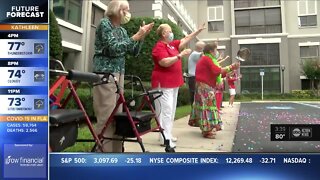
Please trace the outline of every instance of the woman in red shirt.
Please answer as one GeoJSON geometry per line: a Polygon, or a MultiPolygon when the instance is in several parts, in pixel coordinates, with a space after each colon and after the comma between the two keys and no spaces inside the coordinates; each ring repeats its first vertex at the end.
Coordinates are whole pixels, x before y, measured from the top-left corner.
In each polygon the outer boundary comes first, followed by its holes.
{"type": "Polygon", "coordinates": [[[227,80],[229,87],[230,98],[229,101],[229,107],[233,107],[233,104],[236,93],[235,81],[236,81],[242,77],[241,74],[238,78],[236,75],[236,72],[231,72],[231,73],[227,75],[227,80]]]}
{"type": "Polygon", "coordinates": [[[189,125],[194,126],[199,126],[202,132],[203,137],[207,138],[214,139],[216,134],[215,131],[220,128],[219,125],[219,116],[216,105],[215,92],[216,88],[216,79],[221,73],[223,77],[229,72],[238,68],[240,63],[233,63],[232,65],[222,68],[213,63],[213,59],[217,52],[217,48],[216,44],[212,43],[208,44],[204,47],[204,54],[199,61],[196,66],[196,70],[195,74],[196,80],[196,85],[194,105],[192,111],[189,122],[189,125]]]}
{"type": "Polygon", "coordinates": [[[205,29],[204,24],[196,31],[188,35],[184,38],[180,40],[174,40],[174,36],[172,32],[171,27],[167,24],[161,24],[158,28],[156,32],[160,38],[153,48],[152,52],[152,56],[154,63],[154,67],[152,72],[151,83],[153,89],[159,89],[163,91],[163,95],[155,101],[155,106],[156,112],[159,117],[160,125],[164,130],[164,134],[167,140],[169,140],[170,147],[175,147],[175,144],[172,142],[178,140],[172,136],[172,131],[176,108],[178,92],[179,87],[184,84],[183,78],[182,65],[181,58],[190,54],[191,50],[187,49],[183,50],[188,42],[195,37],[204,29],[205,29]]]}

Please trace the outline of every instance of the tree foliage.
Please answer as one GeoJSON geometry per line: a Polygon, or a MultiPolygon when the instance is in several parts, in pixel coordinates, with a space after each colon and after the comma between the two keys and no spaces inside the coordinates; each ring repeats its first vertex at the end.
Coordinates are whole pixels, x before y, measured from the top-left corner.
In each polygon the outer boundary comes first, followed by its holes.
{"type": "Polygon", "coordinates": [[[156,29],[160,26],[158,25],[163,24],[165,23],[170,25],[174,34],[175,39],[180,39],[184,37],[184,36],[180,28],[169,20],[161,19],[155,19],[148,17],[139,17],[135,18],[132,18],[129,23],[128,23],[123,26],[127,31],[129,36],[131,36],[135,34],[139,29],[144,20],[146,24],[153,22],[155,23],[153,28],[149,35],[145,38],[142,48],[138,57],[130,56],[132,55],[127,55],[126,60],[126,74],[129,74],[136,75],[142,78],[143,81],[150,81],[153,67],[154,66],[152,58],[152,49],[156,43],[159,39],[158,35],[156,33],[156,29]]]}
{"type": "Polygon", "coordinates": [[[308,59],[304,60],[302,64],[301,63],[302,68],[302,72],[309,80],[310,78],[311,86],[310,84],[312,91],[313,89],[315,93],[318,97],[319,96],[320,84],[320,58],[316,59],[308,59]],[[316,88],[315,87],[315,82],[319,82],[316,84],[318,84],[316,88]]]}
{"type": "Polygon", "coordinates": [[[49,34],[50,36],[50,46],[49,44],[50,52],[50,58],[59,59],[57,60],[62,60],[62,51],[63,53],[62,46],[62,41],[61,34],[59,28],[59,26],[56,20],[56,18],[53,12],[50,10],[49,20],[50,28],[49,34]]]}

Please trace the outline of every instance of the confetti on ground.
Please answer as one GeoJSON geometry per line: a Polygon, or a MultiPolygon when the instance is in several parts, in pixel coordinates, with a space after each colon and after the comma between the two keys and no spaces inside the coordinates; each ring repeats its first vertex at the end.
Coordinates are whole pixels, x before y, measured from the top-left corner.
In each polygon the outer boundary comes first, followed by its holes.
{"type": "Polygon", "coordinates": [[[318,108],[311,107],[293,103],[242,103],[238,117],[239,118],[235,137],[233,145],[233,152],[320,152],[320,142],[306,142],[302,141],[288,142],[270,141],[270,124],[320,124],[320,112],[318,108]],[[276,108],[267,108],[265,107],[278,107],[276,108]]]}

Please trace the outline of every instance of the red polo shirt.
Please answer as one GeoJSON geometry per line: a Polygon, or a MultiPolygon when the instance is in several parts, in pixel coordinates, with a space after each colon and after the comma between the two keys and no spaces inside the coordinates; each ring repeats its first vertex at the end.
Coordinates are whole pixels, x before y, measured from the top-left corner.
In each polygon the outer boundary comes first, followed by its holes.
{"type": "MultiPolygon", "coordinates": [[[[217,77],[221,74],[221,68],[214,64],[214,63],[211,58],[210,58],[206,56],[202,56],[198,62],[196,66],[196,71],[195,73],[196,81],[205,83],[206,84],[212,87],[215,87],[216,85],[216,81],[217,77]]],[[[223,77],[225,76],[225,72],[222,76],[223,77]]]]}
{"type": "Polygon", "coordinates": [[[183,80],[182,71],[182,64],[181,59],[180,59],[170,66],[168,67],[163,67],[159,65],[159,61],[160,61],[165,58],[177,56],[179,54],[179,50],[180,40],[175,40],[168,44],[166,44],[159,40],[153,48],[152,52],[152,56],[154,63],[154,67],[152,72],[151,81],[152,88],[158,88],[156,87],[167,88],[174,88],[182,86],[184,82],[183,80]]]}
{"type": "Polygon", "coordinates": [[[235,81],[238,80],[234,77],[228,77],[227,79],[228,81],[229,89],[235,89],[235,81]]]}

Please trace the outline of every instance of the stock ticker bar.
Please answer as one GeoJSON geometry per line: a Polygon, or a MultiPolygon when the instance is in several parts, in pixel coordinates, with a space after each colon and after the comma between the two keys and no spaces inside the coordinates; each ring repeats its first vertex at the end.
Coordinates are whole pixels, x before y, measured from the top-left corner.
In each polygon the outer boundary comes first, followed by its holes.
{"type": "Polygon", "coordinates": [[[320,158],[312,160],[313,156],[307,154],[303,155],[299,154],[295,155],[259,154],[190,154],[119,154],[95,154],[91,153],[67,154],[60,154],[53,153],[51,156],[51,167],[98,167],[121,166],[161,166],[184,165],[206,165],[233,164],[305,164],[318,163],[320,158]]]}
{"type": "Polygon", "coordinates": [[[102,179],[104,178],[117,180],[118,179],[163,179],[165,176],[176,177],[187,180],[192,179],[214,179],[218,172],[218,179],[311,179],[319,174],[317,170],[320,162],[320,157],[315,154],[220,154],[188,153],[180,154],[176,153],[168,154],[164,153],[160,154],[151,153],[143,154],[124,154],[80,153],[82,154],[70,153],[61,154],[55,153],[50,154],[50,178],[60,179],[58,178],[70,179],[76,174],[78,179],[102,179]],[[300,173],[307,170],[311,173],[304,174],[300,173]]]}
{"type": "Polygon", "coordinates": [[[48,167],[48,0],[1,0],[0,5],[0,45],[1,49],[0,54],[0,104],[0,153],[3,158],[0,158],[0,168],[1,170],[0,179],[15,178],[28,178],[47,179],[48,175],[47,167],[48,167]]]}
{"type": "Polygon", "coordinates": [[[320,141],[320,124],[272,124],[271,127],[271,141],[320,141]]]}

